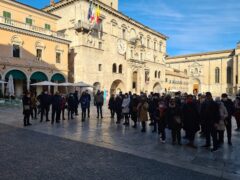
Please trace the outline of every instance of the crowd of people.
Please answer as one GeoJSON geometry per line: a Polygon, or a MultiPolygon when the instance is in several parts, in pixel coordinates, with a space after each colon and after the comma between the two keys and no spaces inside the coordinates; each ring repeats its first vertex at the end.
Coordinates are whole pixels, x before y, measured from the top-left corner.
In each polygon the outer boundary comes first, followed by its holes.
{"type": "MultiPolygon", "coordinates": [[[[161,142],[165,144],[166,136],[166,130],[167,128],[171,130],[171,137],[173,146],[174,144],[182,145],[182,137],[181,133],[183,128],[185,132],[185,137],[188,141],[187,147],[197,148],[194,143],[196,133],[200,131],[201,137],[206,139],[206,143],[202,147],[210,148],[213,143],[212,153],[216,151],[221,147],[224,142],[224,133],[227,132],[228,145],[232,146],[232,116],[234,116],[237,123],[237,127],[236,131],[240,131],[240,98],[238,95],[234,101],[229,98],[227,94],[222,94],[221,98],[218,97],[214,100],[210,92],[196,96],[190,94],[186,94],[177,93],[173,96],[164,94],[152,93],[148,96],[144,93],[137,95],[130,92],[124,94],[121,92],[116,95],[111,95],[108,104],[112,119],[116,118],[116,123],[120,125],[122,120],[124,125],[129,127],[131,119],[133,122],[133,128],[137,128],[139,122],[141,122],[141,132],[146,132],[147,121],[150,121],[150,126],[152,126],[152,132],[159,134],[161,142]]],[[[85,121],[87,117],[90,118],[90,112],[91,96],[87,90],[80,95],[77,91],[66,96],[61,95],[57,92],[53,95],[49,95],[47,91],[44,92],[38,96],[34,94],[26,93],[22,99],[23,103],[24,125],[25,126],[31,125],[30,118],[37,119],[38,114],[40,114],[40,122],[43,122],[44,116],[46,121],[50,121],[49,118],[50,105],[51,107],[51,124],[59,123],[61,119],[65,121],[65,111],[67,111],[68,119],[72,119],[76,116],[78,116],[78,107],[81,106],[82,117],[82,121],[85,121]]],[[[94,104],[97,110],[97,118],[103,118],[103,114],[102,109],[104,102],[103,92],[98,91],[94,97],[94,104]]]]}

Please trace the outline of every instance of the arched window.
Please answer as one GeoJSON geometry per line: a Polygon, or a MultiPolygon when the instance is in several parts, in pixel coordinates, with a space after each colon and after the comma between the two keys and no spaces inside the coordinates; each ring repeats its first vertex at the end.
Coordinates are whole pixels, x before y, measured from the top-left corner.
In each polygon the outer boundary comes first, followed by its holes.
{"type": "Polygon", "coordinates": [[[159,70],[158,75],[159,80],[160,79],[161,73],[159,70]]]}
{"type": "Polygon", "coordinates": [[[155,71],[155,78],[157,78],[157,71],[155,71]]]}
{"type": "Polygon", "coordinates": [[[119,66],[119,73],[122,74],[122,69],[123,71],[122,65],[121,63],[119,66]]]}
{"type": "Polygon", "coordinates": [[[112,72],[115,73],[117,72],[117,65],[114,63],[112,67],[112,72]]]}
{"type": "Polygon", "coordinates": [[[219,83],[220,81],[220,70],[217,66],[215,69],[215,83],[219,83]]]}
{"type": "Polygon", "coordinates": [[[227,67],[227,83],[230,84],[232,83],[232,68],[231,67],[227,67]]]}

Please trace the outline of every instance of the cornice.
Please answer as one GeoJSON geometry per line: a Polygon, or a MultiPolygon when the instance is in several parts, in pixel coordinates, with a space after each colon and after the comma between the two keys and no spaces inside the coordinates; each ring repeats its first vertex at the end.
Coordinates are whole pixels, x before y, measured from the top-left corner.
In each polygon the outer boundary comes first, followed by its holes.
{"type": "Polygon", "coordinates": [[[220,57],[208,58],[198,59],[194,59],[188,60],[190,59],[186,60],[178,60],[180,61],[176,60],[175,60],[171,62],[171,60],[167,61],[169,60],[166,60],[166,64],[172,64],[185,63],[194,62],[198,61],[196,62],[205,61],[220,60],[224,59],[231,58],[231,56],[222,56],[220,57]]]}
{"type": "Polygon", "coordinates": [[[187,58],[197,56],[203,56],[208,55],[219,54],[226,53],[230,53],[234,52],[235,49],[231,49],[227,50],[222,50],[216,51],[206,52],[200,53],[190,54],[175,56],[170,57],[172,56],[170,56],[165,59],[170,59],[185,58],[183,57],[187,58]]]}
{"type": "MultiPolygon", "coordinates": [[[[139,27],[137,28],[143,29],[154,35],[162,38],[166,40],[168,39],[168,37],[161,33],[154,30],[147,26],[146,26],[139,22],[129,17],[118,11],[107,5],[103,3],[98,0],[96,0],[95,3],[97,5],[99,5],[99,7],[107,12],[116,16],[119,18],[120,18],[133,25],[139,27]]],[[[49,12],[53,12],[55,10],[63,7],[73,3],[81,0],[66,0],[68,1],[63,0],[58,2],[53,6],[48,6],[44,8],[43,7],[43,11],[49,12]]],[[[83,0],[86,1],[90,1],[88,0],[83,0]]]]}
{"type": "Polygon", "coordinates": [[[44,39],[57,42],[65,44],[69,44],[72,42],[70,41],[58,38],[51,36],[46,35],[39,33],[31,31],[24,29],[23,29],[16,27],[10,26],[5,24],[1,24],[0,22],[0,29],[2,29],[15,32],[20,33],[27,35],[28,35],[44,39]]]}

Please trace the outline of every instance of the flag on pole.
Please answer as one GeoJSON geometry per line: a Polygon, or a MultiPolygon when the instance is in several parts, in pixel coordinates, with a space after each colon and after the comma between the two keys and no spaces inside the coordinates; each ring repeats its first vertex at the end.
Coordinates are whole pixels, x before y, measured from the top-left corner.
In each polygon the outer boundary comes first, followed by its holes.
{"type": "Polygon", "coordinates": [[[96,23],[99,24],[100,22],[100,11],[99,4],[96,11],[96,23]]]}
{"type": "Polygon", "coordinates": [[[92,6],[92,11],[91,9],[92,14],[91,15],[90,22],[93,23],[95,19],[95,9],[93,4],[92,6]]]}
{"type": "Polygon", "coordinates": [[[91,0],[89,5],[88,16],[88,20],[91,20],[92,16],[93,8],[93,4],[92,0],[91,0]]]}

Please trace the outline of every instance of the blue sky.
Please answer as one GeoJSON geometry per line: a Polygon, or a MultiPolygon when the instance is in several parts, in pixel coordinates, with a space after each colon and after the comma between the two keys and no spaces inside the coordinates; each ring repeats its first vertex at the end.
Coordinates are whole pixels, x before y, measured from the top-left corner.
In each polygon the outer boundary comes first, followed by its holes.
{"type": "MultiPolygon", "coordinates": [[[[169,55],[176,55],[194,53],[218,50],[229,49],[235,48],[238,41],[240,41],[240,0],[166,0],[119,0],[119,10],[125,14],[158,31],[168,36],[169,37],[167,49],[169,55]]],[[[50,0],[18,0],[18,1],[40,8],[48,5],[50,0]]]]}

